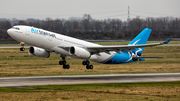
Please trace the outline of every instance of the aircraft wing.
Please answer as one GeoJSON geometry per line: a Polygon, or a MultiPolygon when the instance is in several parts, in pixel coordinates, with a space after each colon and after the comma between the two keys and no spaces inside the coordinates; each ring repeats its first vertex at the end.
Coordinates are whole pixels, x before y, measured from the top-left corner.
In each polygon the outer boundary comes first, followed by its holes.
{"type": "MultiPolygon", "coordinates": [[[[158,43],[148,44],[134,45],[103,45],[99,46],[85,47],[80,47],[83,48],[89,51],[90,52],[92,53],[90,54],[98,54],[100,52],[105,52],[110,54],[109,51],[114,51],[118,53],[120,53],[120,50],[128,50],[126,51],[134,50],[136,48],[148,47],[161,45],[166,44],[168,44],[171,39],[169,39],[167,40],[162,43],[158,43]]],[[[57,46],[57,47],[66,49],[67,50],[72,46],[57,46]]]]}
{"type": "Polygon", "coordinates": [[[115,51],[119,53],[120,53],[120,50],[125,50],[130,51],[131,50],[135,50],[135,48],[139,48],[146,47],[156,46],[166,44],[168,44],[171,39],[169,39],[167,40],[162,43],[158,43],[148,44],[134,45],[113,45],[107,46],[105,45],[101,46],[89,47],[85,47],[89,50],[97,50],[99,52],[104,52],[108,53],[110,51],[115,51]]]}
{"type": "Polygon", "coordinates": [[[163,43],[155,43],[153,44],[148,44],[134,45],[109,45],[111,46],[105,45],[101,46],[89,47],[85,47],[88,49],[97,49],[102,50],[100,49],[109,50],[116,50],[114,49],[123,50],[132,50],[136,48],[148,47],[160,45],[163,45],[163,43]]]}

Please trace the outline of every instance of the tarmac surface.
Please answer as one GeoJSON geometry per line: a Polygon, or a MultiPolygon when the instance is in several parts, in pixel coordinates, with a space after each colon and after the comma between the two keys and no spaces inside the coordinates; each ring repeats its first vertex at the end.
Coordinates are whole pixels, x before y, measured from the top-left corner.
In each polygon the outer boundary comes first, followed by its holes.
{"type": "Polygon", "coordinates": [[[85,75],[67,76],[47,76],[29,77],[4,77],[0,78],[0,87],[13,87],[39,85],[57,85],[74,84],[84,84],[101,83],[124,83],[141,82],[153,82],[170,81],[180,81],[180,73],[151,73],[147,74],[122,74],[104,75],[85,75]]]}

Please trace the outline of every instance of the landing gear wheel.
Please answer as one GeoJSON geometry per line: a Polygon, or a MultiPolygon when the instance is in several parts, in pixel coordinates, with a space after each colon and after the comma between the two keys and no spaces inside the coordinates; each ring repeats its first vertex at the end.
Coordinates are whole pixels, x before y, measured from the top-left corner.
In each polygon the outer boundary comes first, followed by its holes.
{"type": "Polygon", "coordinates": [[[62,61],[63,65],[66,65],[66,61],[62,61]]]}
{"type": "Polygon", "coordinates": [[[66,65],[66,62],[65,57],[62,57],[62,60],[64,61],[59,61],[59,65],[63,65],[63,69],[69,69],[70,67],[70,65],[66,65]]]}
{"type": "Polygon", "coordinates": [[[89,65],[89,69],[93,69],[93,65],[89,65]]]}
{"type": "Polygon", "coordinates": [[[93,65],[89,65],[90,63],[88,60],[87,61],[83,61],[82,64],[85,65],[86,65],[86,69],[93,69],[93,65]]]}
{"type": "Polygon", "coordinates": [[[63,61],[59,61],[59,65],[63,65],[63,61]]]}
{"type": "Polygon", "coordinates": [[[66,65],[63,65],[63,69],[66,69],[66,65]]]}
{"type": "Polygon", "coordinates": [[[83,61],[82,64],[85,65],[86,65],[86,61],[83,61]]]}
{"type": "Polygon", "coordinates": [[[63,65],[63,69],[69,69],[71,67],[68,65],[63,65]]]}
{"type": "Polygon", "coordinates": [[[23,47],[20,48],[20,51],[24,51],[25,50],[24,46],[25,44],[26,43],[22,42],[19,44],[23,47]]]}
{"type": "Polygon", "coordinates": [[[66,61],[59,61],[59,65],[66,65],[66,61]]]}
{"type": "Polygon", "coordinates": [[[86,61],[86,65],[89,65],[91,63],[88,61],[86,61]]]}
{"type": "Polygon", "coordinates": [[[88,64],[87,66],[86,64],[86,69],[90,69],[88,64]]]}
{"type": "Polygon", "coordinates": [[[68,65],[66,65],[66,69],[69,69],[71,67],[68,65]]]}
{"type": "Polygon", "coordinates": [[[85,65],[89,65],[90,62],[88,61],[83,61],[82,64],[85,65]]]}
{"type": "Polygon", "coordinates": [[[26,48],[22,47],[21,46],[20,51],[24,51],[25,49],[26,48]]]}

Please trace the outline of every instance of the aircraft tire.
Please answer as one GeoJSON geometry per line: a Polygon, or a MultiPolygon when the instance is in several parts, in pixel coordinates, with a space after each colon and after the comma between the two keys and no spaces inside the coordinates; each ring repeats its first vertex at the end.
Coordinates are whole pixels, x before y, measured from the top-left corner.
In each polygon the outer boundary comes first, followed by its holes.
{"type": "Polygon", "coordinates": [[[82,64],[85,65],[86,65],[86,61],[83,61],[82,64]]]}
{"type": "Polygon", "coordinates": [[[63,65],[63,69],[66,69],[66,65],[63,65]]]}
{"type": "Polygon", "coordinates": [[[89,69],[93,69],[93,65],[89,65],[89,69]]]}
{"type": "Polygon", "coordinates": [[[63,61],[59,61],[59,65],[63,65],[63,61]]]}
{"type": "Polygon", "coordinates": [[[86,61],[86,65],[89,65],[90,62],[88,61],[86,61]]]}
{"type": "Polygon", "coordinates": [[[68,65],[66,65],[66,69],[69,69],[71,67],[68,65]]]}
{"type": "Polygon", "coordinates": [[[87,66],[86,64],[86,69],[90,69],[88,64],[87,66]]]}
{"type": "Polygon", "coordinates": [[[21,46],[20,51],[24,51],[26,49],[22,47],[21,46]]]}

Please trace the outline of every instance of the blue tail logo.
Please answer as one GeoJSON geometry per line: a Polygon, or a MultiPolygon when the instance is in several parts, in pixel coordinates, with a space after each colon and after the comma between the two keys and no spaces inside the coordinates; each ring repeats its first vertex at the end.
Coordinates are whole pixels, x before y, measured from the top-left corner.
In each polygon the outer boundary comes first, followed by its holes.
{"type": "MultiPolygon", "coordinates": [[[[139,45],[146,44],[152,30],[148,28],[145,28],[142,32],[133,39],[128,45],[139,45]]],[[[137,48],[134,50],[130,50],[136,55],[141,56],[142,52],[143,52],[144,48],[137,48]]]]}

